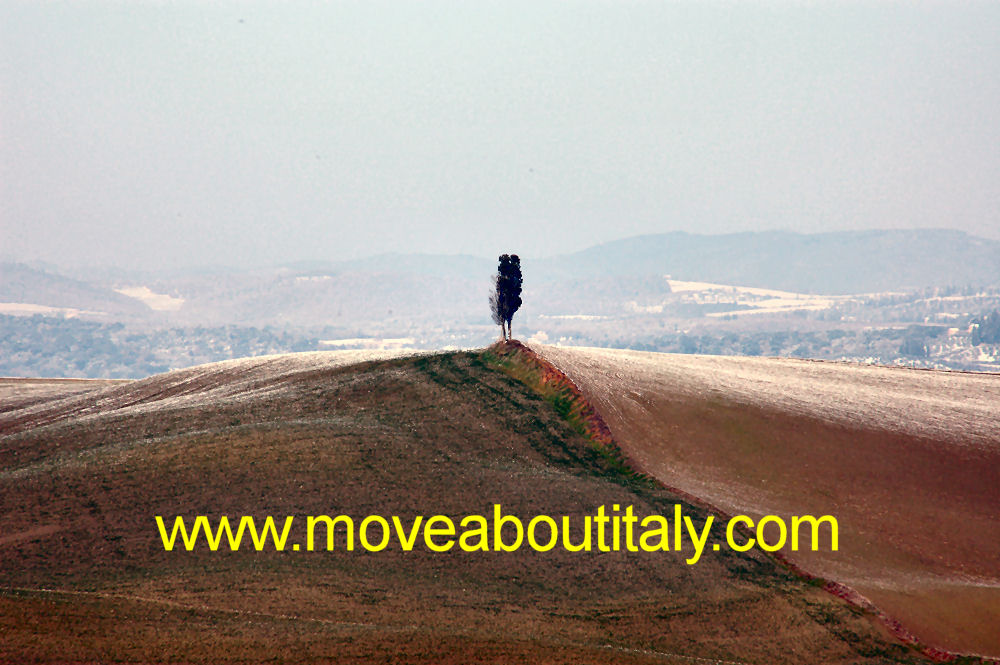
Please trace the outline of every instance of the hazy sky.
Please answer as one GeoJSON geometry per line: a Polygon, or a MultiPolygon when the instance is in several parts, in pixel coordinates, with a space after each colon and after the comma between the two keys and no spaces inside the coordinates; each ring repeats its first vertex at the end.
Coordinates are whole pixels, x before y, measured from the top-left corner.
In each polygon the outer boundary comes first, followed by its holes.
{"type": "Polygon", "coordinates": [[[350,258],[391,251],[494,255],[509,248],[528,256],[552,255],[631,235],[679,230],[710,233],[781,228],[807,232],[863,228],[946,227],[1000,239],[1000,3],[812,2],[447,2],[53,2],[0,0],[0,258],[142,267],[350,258]]]}

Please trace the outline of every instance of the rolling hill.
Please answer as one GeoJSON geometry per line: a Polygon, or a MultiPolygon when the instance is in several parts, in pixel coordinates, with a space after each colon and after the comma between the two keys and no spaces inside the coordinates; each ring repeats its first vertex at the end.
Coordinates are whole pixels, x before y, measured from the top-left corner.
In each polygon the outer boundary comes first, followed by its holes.
{"type": "Polygon", "coordinates": [[[142,317],[149,308],[132,298],[123,295],[102,286],[64,276],[18,263],[0,262],[0,313],[10,312],[27,314],[40,313],[56,313],[69,316],[80,315],[116,320],[124,320],[142,317]]]}
{"type": "Polygon", "coordinates": [[[554,258],[543,265],[553,273],[578,277],[594,274],[620,276],[671,274],[675,279],[713,282],[822,294],[843,294],[920,289],[928,287],[1000,285],[1000,241],[979,238],[959,231],[936,229],[911,229],[832,232],[808,234],[779,231],[706,235],[678,232],[635,237],[605,243],[579,252],[554,258]]]}
{"type": "Polygon", "coordinates": [[[1000,411],[1000,376],[784,359],[678,355],[612,350],[538,346],[539,354],[564,371],[602,414],[615,440],[635,468],[730,515],[834,514],[840,524],[840,551],[782,551],[787,558],[808,573],[844,584],[900,622],[918,641],[951,651],[1000,657],[1000,522],[1000,411]]]}
{"type": "Polygon", "coordinates": [[[247,663],[272,662],[793,663],[918,663],[925,656],[896,639],[871,613],[843,601],[761,552],[712,551],[694,565],[684,563],[692,548],[666,552],[475,551],[414,549],[289,551],[163,548],[153,516],[397,515],[403,517],[486,513],[496,503],[509,515],[591,515],[599,506],[632,505],[639,514],[670,514],[676,504],[697,522],[707,511],[623,466],[617,449],[587,427],[598,420],[558,371],[517,345],[479,351],[378,358],[351,352],[306,353],[221,362],[130,382],[47,382],[5,379],[0,387],[0,662],[130,662],[247,663]]]}
{"type": "MultiPolygon", "coordinates": [[[[801,234],[781,231],[708,235],[675,232],[614,240],[569,254],[545,258],[525,257],[526,314],[616,310],[627,300],[657,299],[669,291],[662,278],[669,274],[675,279],[818,294],[856,294],[918,290],[930,287],[1000,287],[1000,242],[950,230],[910,229],[801,234]]],[[[306,261],[281,266],[178,271],[142,275],[106,268],[74,271],[71,279],[18,264],[0,264],[0,301],[104,312],[121,317],[144,316],[153,322],[181,325],[277,325],[312,326],[333,324],[406,326],[416,321],[478,323],[482,321],[483,300],[496,265],[494,257],[389,254],[348,261],[306,261]],[[177,308],[153,313],[142,301],[114,291],[127,288],[129,293],[171,294],[177,308]]]]}

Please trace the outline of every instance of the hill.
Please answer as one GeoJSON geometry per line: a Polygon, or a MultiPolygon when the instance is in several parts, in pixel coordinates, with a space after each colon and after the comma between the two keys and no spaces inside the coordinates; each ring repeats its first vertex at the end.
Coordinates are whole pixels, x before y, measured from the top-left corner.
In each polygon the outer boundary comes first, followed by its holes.
{"type": "Polygon", "coordinates": [[[642,236],[609,242],[570,255],[554,258],[546,266],[554,276],[623,275],[670,274],[674,279],[710,282],[820,294],[850,294],[908,290],[948,286],[1000,286],[1000,241],[983,239],[953,230],[912,229],[859,231],[804,234],[780,231],[707,235],[680,232],[642,236]]]}
{"type": "Polygon", "coordinates": [[[149,309],[133,298],[122,295],[102,286],[41,270],[18,263],[0,263],[0,314],[7,313],[31,314],[36,313],[55,313],[72,316],[83,314],[116,320],[140,317],[149,309]]]}
{"type": "Polygon", "coordinates": [[[1000,460],[1000,375],[929,371],[785,359],[678,355],[614,350],[538,346],[537,351],[567,374],[602,414],[615,440],[634,467],[729,514],[747,514],[757,521],[763,514],[831,514],[840,521],[841,551],[782,551],[787,558],[808,572],[843,584],[896,619],[922,643],[957,652],[1000,656],[1000,556],[995,545],[1000,541],[1000,484],[996,483],[1000,460]]]}
{"type": "MultiPolygon", "coordinates": [[[[1000,345],[977,338],[975,328],[1000,306],[1000,243],[952,231],[908,230],[801,234],[778,232],[711,235],[672,233],[624,239],[563,256],[524,259],[524,301],[515,324],[523,338],[574,345],[722,355],[758,355],[862,361],[943,369],[994,371],[1000,366],[1000,345]]],[[[480,348],[497,338],[486,304],[496,259],[465,256],[389,254],[349,261],[309,261],[277,266],[139,273],[107,269],[75,271],[76,280],[13,264],[0,268],[0,374],[28,377],[136,378],[195,364],[254,355],[336,348],[409,347],[415,349],[480,348]]]]}
{"type": "MultiPolygon", "coordinates": [[[[564,312],[618,310],[628,300],[657,302],[670,290],[661,279],[668,274],[674,279],[818,294],[858,294],[943,287],[1000,287],[1000,242],[949,230],[913,229],[802,234],[782,231],[709,235],[674,232],[621,239],[562,256],[525,259],[528,316],[564,312]]],[[[138,275],[108,269],[76,272],[82,281],[31,269],[17,263],[0,267],[0,300],[113,312],[130,308],[151,315],[142,302],[114,292],[170,294],[176,306],[155,320],[188,325],[281,325],[312,326],[336,324],[402,326],[431,321],[479,322],[495,261],[492,257],[409,255],[392,254],[347,261],[311,261],[280,266],[138,275]]]]}
{"type": "Polygon", "coordinates": [[[7,662],[336,662],[731,663],[923,663],[922,655],[896,641],[871,615],[841,601],[759,552],[711,551],[695,565],[684,563],[692,548],[668,552],[475,551],[388,548],[382,551],[210,550],[205,544],[165,552],[153,516],[340,515],[452,516],[486,513],[497,503],[507,515],[565,515],[577,520],[603,506],[633,505],[638,514],[671,514],[675,505],[697,522],[707,512],[622,466],[616,451],[578,426],[582,405],[569,392],[552,392],[561,375],[550,367],[541,375],[523,371],[532,356],[516,346],[485,351],[374,359],[359,353],[310,353],[229,361],[117,384],[24,384],[7,380],[0,408],[0,571],[0,661],[7,662]]]}

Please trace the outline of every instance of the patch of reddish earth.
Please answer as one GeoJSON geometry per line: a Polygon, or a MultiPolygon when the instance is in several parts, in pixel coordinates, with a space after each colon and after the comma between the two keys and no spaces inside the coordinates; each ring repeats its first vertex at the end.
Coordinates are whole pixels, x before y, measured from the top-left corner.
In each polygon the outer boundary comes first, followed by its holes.
{"type": "MultiPolygon", "coordinates": [[[[824,531],[819,552],[782,550],[783,557],[806,573],[831,581],[830,589],[861,604],[872,603],[899,633],[935,650],[1000,658],[1000,376],[768,358],[698,356],[534,345],[533,350],[567,374],[602,416],[618,445],[635,468],[730,515],[835,515],[839,524],[839,551],[831,552],[824,531]]],[[[775,543],[777,530],[764,535],[775,543]]]]}

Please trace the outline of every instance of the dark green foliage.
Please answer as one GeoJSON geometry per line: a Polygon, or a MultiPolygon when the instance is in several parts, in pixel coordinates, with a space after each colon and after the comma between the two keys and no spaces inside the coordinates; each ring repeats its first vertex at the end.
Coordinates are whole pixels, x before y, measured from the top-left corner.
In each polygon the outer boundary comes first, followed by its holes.
{"type": "Polygon", "coordinates": [[[973,322],[972,339],[972,345],[1000,343],[1000,311],[994,310],[981,318],[973,322]]]}
{"type": "Polygon", "coordinates": [[[498,272],[494,277],[495,288],[490,297],[491,312],[494,323],[501,326],[503,339],[510,339],[511,319],[521,305],[522,277],[519,255],[502,254],[499,258],[498,272]]]}
{"type": "Polygon", "coordinates": [[[904,356],[924,358],[929,355],[927,346],[923,337],[917,336],[907,336],[903,341],[898,352],[904,356]]]}

